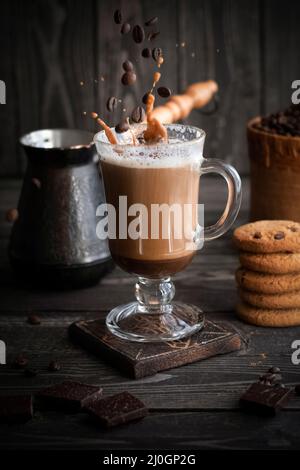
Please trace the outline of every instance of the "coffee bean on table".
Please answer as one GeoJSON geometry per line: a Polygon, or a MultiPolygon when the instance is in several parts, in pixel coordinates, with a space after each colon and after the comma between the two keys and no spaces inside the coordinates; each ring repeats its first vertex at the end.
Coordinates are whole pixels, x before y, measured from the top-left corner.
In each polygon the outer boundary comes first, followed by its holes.
{"type": "Polygon", "coordinates": [[[151,56],[151,50],[148,48],[144,48],[142,51],[141,56],[142,54],[142,57],[146,58],[150,58],[151,56]]]}
{"type": "Polygon", "coordinates": [[[149,41],[151,41],[155,39],[160,33],[160,31],[154,31],[149,33],[147,38],[148,38],[149,41]]]}
{"type": "Polygon", "coordinates": [[[14,362],[14,366],[21,369],[26,367],[27,366],[29,361],[28,360],[23,354],[19,354],[16,358],[14,362]]]}
{"type": "Polygon", "coordinates": [[[122,15],[120,10],[118,8],[114,13],[114,20],[116,24],[121,24],[122,22],[122,15]]]}
{"type": "Polygon", "coordinates": [[[160,56],[161,57],[162,55],[162,49],[157,47],[152,50],[152,55],[153,59],[157,62],[160,56]]]}
{"type": "Polygon", "coordinates": [[[106,104],[107,109],[109,112],[113,112],[116,109],[118,102],[117,98],[112,96],[113,97],[109,97],[106,104]]]}
{"type": "Polygon", "coordinates": [[[164,98],[168,98],[171,94],[171,90],[169,88],[165,87],[160,87],[157,89],[157,93],[160,94],[158,95],[164,98]]]}
{"type": "Polygon", "coordinates": [[[121,80],[122,84],[126,86],[128,86],[134,84],[136,80],[136,74],[134,72],[130,71],[131,72],[125,72],[122,77],[121,80]]]}
{"type": "Polygon", "coordinates": [[[50,363],[48,365],[48,370],[51,372],[55,372],[60,370],[61,369],[61,365],[56,361],[50,361],[50,363]]]}
{"type": "Polygon", "coordinates": [[[132,32],[133,38],[133,40],[137,43],[141,43],[144,41],[145,37],[145,33],[143,28],[139,25],[135,25],[132,32]]]}
{"type": "Polygon", "coordinates": [[[122,64],[122,66],[125,72],[129,72],[133,70],[134,68],[134,67],[131,61],[127,60],[122,64]]]}
{"type": "Polygon", "coordinates": [[[143,108],[144,107],[138,106],[132,111],[131,117],[132,121],[136,123],[140,123],[144,121],[146,116],[146,114],[143,108]]]}
{"type": "Polygon", "coordinates": [[[29,314],[27,318],[27,322],[32,325],[39,325],[41,322],[40,318],[35,314],[29,314]]]}
{"type": "Polygon", "coordinates": [[[285,236],[284,232],[280,231],[278,232],[274,235],[274,239],[277,240],[281,240],[285,238],[285,236]]]}
{"type": "Polygon", "coordinates": [[[151,26],[155,24],[156,22],[157,24],[158,18],[157,16],[151,18],[145,22],[145,26],[151,26]]]}
{"type": "Polygon", "coordinates": [[[131,25],[130,24],[126,22],[125,24],[124,22],[121,28],[121,34],[127,34],[129,33],[131,29],[131,25]]]}
{"type": "Polygon", "coordinates": [[[116,133],[122,133],[126,132],[129,128],[128,118],[126,118],[122,120],[115,128],[116,133]]]}

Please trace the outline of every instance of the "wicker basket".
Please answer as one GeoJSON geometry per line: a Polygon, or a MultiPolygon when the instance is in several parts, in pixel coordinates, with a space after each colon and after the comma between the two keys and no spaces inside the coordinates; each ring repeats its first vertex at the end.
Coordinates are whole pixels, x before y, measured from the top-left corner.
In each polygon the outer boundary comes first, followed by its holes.
{"type": "Polygon", "coordinates": [[[251,186],[250,217],[252,221],[264,219],[281,219],[292,220],[300,222],[300,138],[270,134],[259,130],[253,127],[253,124],[259,122],[261,118],[257,117],[249,122],[247,128],[248,146],[250,162],[251,186]]]}

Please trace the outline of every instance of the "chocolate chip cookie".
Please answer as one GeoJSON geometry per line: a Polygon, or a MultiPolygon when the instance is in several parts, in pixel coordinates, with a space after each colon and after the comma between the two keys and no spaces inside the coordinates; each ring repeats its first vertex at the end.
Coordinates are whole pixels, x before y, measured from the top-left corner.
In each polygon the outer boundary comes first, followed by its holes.
{"type": "Polygon", "coordinates": [[[239,268],[236,272],[236,280],[238,285],[243,288],[243,289],[260,293],[271,294],[277,294],[296,291],[300,289],[300,273],[282,274],[271,274],[255,272],[244,268],[239,268]]]}
{"type": "Polygon", "coordinates": [[[241,301],[237,306],[236,310],[238,317],[247,322],[248,323],[259,326],[272,327],[284,327],[295,326],[300,325],[300,308],[290,309],[263,309],[251,306],[245,302],[241,301]]]}
{"type": "Polygon", "coordinates": [[[248,291],[243,289],[239,289],[239,295],[242,300],[248,304],[254,307],[272,309],[300,308],[300,291],[278,294],[263,294],[261,293],[248,291]]]}
{"type": "Polygon", "coordinates": [[[272,274],[285,274],[289,273],[300,272],[300,253],[271,253],[265,254],[257,253],[241,252],[239,256],[241,265],[245,268],[255,271],[260,272],[272,274]]]}
{"type": "Polygon", "coordinates": [[[255,253],[274,253],[287,252],[300,253],[300,223],[291,221],[277,220],[263,220],[244,225],[236,229],[233,235],[233,239],[236,246],[243,251],[255,253]]]}

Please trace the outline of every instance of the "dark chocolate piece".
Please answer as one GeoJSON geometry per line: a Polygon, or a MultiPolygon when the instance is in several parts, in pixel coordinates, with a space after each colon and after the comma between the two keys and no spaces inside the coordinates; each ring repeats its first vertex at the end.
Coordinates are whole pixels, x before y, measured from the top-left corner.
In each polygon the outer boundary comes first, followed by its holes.
{"type": "Polygon", "coordinates": [[[149,376],[161,371],[177,367],[211,357],[220,354],[224,354],[241,349],[241,339],[237,332],[230,330],[228,326],[219,322],[216,323],[206,320],[204,329],[190,337],[186,339],[172,342],[150,343],[127,342],[120,339],[113,335],[107,330],[103,319],[96,319],[98,320],[79,321],[72,324],[69,328],[69,333],[72,340],[91,351],[100,356],[102,360],[106,360],[114,365],[121,370],[122,374],[138,379],[142,377],[149,376]]]}
{"type": "Polygon", "coordinates": [[[148,413],[147,409],[143,403],[139,399],[127,392],[123,392],[116,395],[101,399],[92,403],[85,408],[85,410],[105,427],[112,427],[145,417],[148,413]]]}
{"type": "Polygon", "coordinates": [[[67,381],[51,386],[40,391],[37,396],[42,403],[51,408],[57,408],[76,412],[80,410],[94,401],[99,399],[102,394],[102,388],[92,385],[85,384],[78,382],[67,381]]]}
{"type": "Polygon", "coordinates": [[[247,390],[240,399],[240,403],[242,407],[248,410],[258,414],[269,415],[275,415],[277,411],[283,407],[287,403],[292,392],[292,389],[278,386],[274,385],[267,385],[263,383],[253,383],[247,390]]]}
{"type": "Polygon", "coordinates": [[[0,396],[0,423],[22,423],[26,422],[31,419],[33,415],[32,398],[30,395],[26,396],[18,396],[0,396]]]}

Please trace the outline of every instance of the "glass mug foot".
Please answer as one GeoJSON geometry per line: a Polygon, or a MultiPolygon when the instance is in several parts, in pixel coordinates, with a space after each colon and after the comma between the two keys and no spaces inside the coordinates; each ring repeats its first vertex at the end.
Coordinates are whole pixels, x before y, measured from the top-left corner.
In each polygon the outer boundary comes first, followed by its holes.
{"type": "Polygon", "coordinates": [[[172,341],[182,339],[192,335],[203,328],[204,324],[204,315],[200,309],[193,305],[176,302],[172,303],[170,310],[163,313],[153,313],[139,312],[139,302],[133,302],[116,307],[109,313],[106,319],[106,324],[110,332],[122,339],[139,342],[153,342],[172,341]]]}

